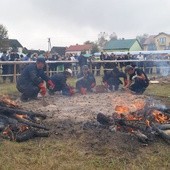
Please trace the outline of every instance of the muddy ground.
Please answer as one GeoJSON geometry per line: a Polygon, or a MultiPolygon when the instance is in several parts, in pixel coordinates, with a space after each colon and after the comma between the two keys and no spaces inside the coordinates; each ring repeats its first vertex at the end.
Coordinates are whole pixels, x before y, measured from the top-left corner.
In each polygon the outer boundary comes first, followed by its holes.
{"type": "MultiPolygon", "coordinates": [[[[114,93],[109,93],[91,94],[83,95],[77,94],[71,97],[66,97],[59,94],[55,94],[54,96],[46,96],[45,100],[50,105],[43,107],[42,97],[37,100],[31,101],[27,103],[20,103],[24,109],[31,110],[38,112],[41,112],[47,115],[48,117],[44,123],[51,129],[51,133],[50,138],[59,140],[63,140],[76,139],[83,148],[89,152],[95,152],[100,155],[104,153],[103,150],[110,149],[118,154],[122,153],[126,150],[133,154],[139,153],[139,149],[144,146],[133,135],[125,133],[117,132],[111,132],[108,128],[101,125],[97,122],[96,117],[99,112],[103,113],[110,116],[114,113],[114,109],[116,105],[121,105],[128,106],[132,112],[138,109],[134,107],[139,101],[142,105],[149,101],[155,103],[155,100],[143,95],[134,95],[124,92],[118,92],[114,93]]],[[[161,105],[158,100],[156,103],[161,105]]]]}

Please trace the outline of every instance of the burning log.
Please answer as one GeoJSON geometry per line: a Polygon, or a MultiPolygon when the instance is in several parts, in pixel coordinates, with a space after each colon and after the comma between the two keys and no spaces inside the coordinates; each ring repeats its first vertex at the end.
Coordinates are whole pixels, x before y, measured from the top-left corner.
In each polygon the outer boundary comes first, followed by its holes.
{"type": "Polygon", "coordinates": [[[131,132],[137,137],[140,142],[144,143],[148,143],[149,140],[147,136],[138,130],[136,131],[131,132]]]}
{"type": "Polygon", "coordinates": [[[11,114],[16,113],[23,115],[27,115],[31,117],[39,117],[43,119],[46,119],[47,116],[43,114],[37,113],[30,111],[25,111],[20,109],[12,108],[11,108],[0,106],[0,113],[3,113],[4,112],[8,114],[13,113],[11,114]]]}
{"type": "Polygon", "coordinates": [[[170,134],[167,134],[165,130],[158,129],[160,128],[153,123],[152,125],[154,130],[158,133],[158,135],[168,143],[170,144],[170,134]]]}
{"type": "Polygon", "coordinates": [[[11,100],[9,96],[3,96],[5,95],[1,96],[0,97],[0,106],[2,106],[14,108],[18,108],[19,106],[16,102],[11,100]]]}
{"type": "Polygon", "coordinates": [[[170,108],[157,108],[157,110],[159,110],[165,113],[170,114],[170,108]]]}
{"type": "Polygon", "coordinates": [[[25,120],[20,118],[16,118],[18,121],[19,122],[32,127],[46,130],[48,130],[50,129],[46,127],[32,122],[28,121],[25,120]]]}
{"type": "Polygon", "coordinates": [[[97,121],[102,124],[110,127],[114,127],[114,132],[116,126],[116,131],[121,131],[132,134],[138,138],[140,142],[145,143],[147,143],[155,138],[155,134],[157,133],[162,138],[169,143],[170,143],[170,123],[169,125],[170,119],[170,115],[167,113],[165,113],[161,110],[154,108],[156,107],[148,108],[146,106],[142,109],[138,110],[135,112],[130,112],[130,108],[123,106],[116,106],[115,110],[116,112],[111,116],[113,117],[106,116],[100,112],[97,116],[97,121]]]}
{"type": "Polygon", "coordinates": [[[161,124],[163,125],[158,125],[158,128],[161,130],[170,130],[170,124],[161,124]]]}
{"type": "Polygon", "coordinates": [[[42,120],[46,118],[46,115],[29,111],[25,111],[20,109],[18,105],[14,102],[8,99],[4,98],[0,99],[0,132],[2,132],[2,136],[11,140],[14,141],[20,142],[25,141],[29,139],[31,139],[35,137],[48,137],[49,135],[49,129],[43,125],[37,123],[37,120],[42,120]],[[40,132],[40,129],[44,130],[40,132]]]}
{"type": "Polygon", "coordinates": [[[98,113],[97,117],[97,121],[101,124],[106,126],[110,126],[114,124],[113,120],[109,117],[106,116],[102,113],[98,113]]]}

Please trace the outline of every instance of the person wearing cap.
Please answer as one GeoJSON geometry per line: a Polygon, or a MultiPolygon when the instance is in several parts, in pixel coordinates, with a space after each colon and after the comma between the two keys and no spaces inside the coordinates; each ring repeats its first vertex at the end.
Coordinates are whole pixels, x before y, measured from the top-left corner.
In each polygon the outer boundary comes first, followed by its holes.
{"type": "Polygon", "coordinates": [[[77,77],[76,88],[81,94],[86,94],[87,91],[92,91],[92,90],[95,86],[96,85],[96,81],[94,76],[89,70],[88,66],[86,65],[85,64],[82,68],[81,74],[80,72],[77,77]]]}
{"type": "Polygon", "coordinates": [[[36,63],[32,63],[26,66],[23,70],[21,74],[18,78],[16,88],[17,86],[18,91],[22,93],[21,97],[21,101],[26,102],[32,99],[36,99],[39,92],[43,96],[45,96],[46,92],[46,88],[44,84],[44,80],[49,87],[54,88],[54,85],[47,75],[44,72],[43,68],[44,68],[46,63],[45,62],[45,58],[41,57],[39,57],[38,59],[37,57],[36,63]]]}
{"type": "Polygon", "coordinates": [[[53,83],[54,84],[54,88],[52,89],[49,87],[47,87],[49,91],[49,94],[52,95],[57,91],[62,91],[62,94],[65,95],[70,96],[74,94],[74,89],[70,86],[67,84],[67,79],[72,76],[72,70],[70,69],[66,69],[64,72],[56,74],[50,77],[50,79],[53,83]]]}
{"type": "Polygon", "coordinates": [[[124,81],[124,86],[128,85],[127,84],[127,76],[124,72],[120,71],[117,67],[114,67],[112,71],[106,71],[103,78],[103,82],[106,88],[107,88],[112,91],[117,91],[119,89],[119,85],[122,84],[123,84],[123,82],[119,79],[122,78],[123,78],[124,81]]]}
{"type": "Polygon", "coordinates": [[[144,71],[138,68],[132,67],[131,65],[127,65],[125,69],[125,72],[129,74],[129,81],[127,85],[126,84],[125,88],[128,88],[133,92],[137,94],[142,94],[146,89],[149,85],[149,80],[147,76],[144,71]]]}

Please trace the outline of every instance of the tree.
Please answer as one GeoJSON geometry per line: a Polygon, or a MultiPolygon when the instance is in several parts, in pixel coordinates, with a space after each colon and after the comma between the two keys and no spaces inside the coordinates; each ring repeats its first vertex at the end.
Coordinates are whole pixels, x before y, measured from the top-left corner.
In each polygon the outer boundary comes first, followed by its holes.
{"type": "Polygon", "coordinates": [[[148,34],[144,33],[145,34],[136,36],[136,38],[140,43],[142,45],[142,47],[145,41],[149,36],[148,34]]]}
{"type": "Polygon", "coordinates": [[[92,44],[92,48],[91,53],[93,54],[97,52],[99,52],[98,44],[95,42],[93,42],[88,40],[83,43],[85,44],[92,44]]]}
{"type": "Polygon", "coordinates": [[[97,52],[99,52],[99,48],[97,43],[93,43],[92,45],[92,49],[91,53],[93,54],[97,52]]]}
{"type": "Polygon", "coordinates": [[[84,45],[89,44],[93,44],[93,42],[89,40],[88,40],[84,42],[84,45]]]}
{"type": "Polygon", "coordinates": [[[118,38],[115,32],[111,33],[113,34],[110,34],[109,39],[112,40],[117,40],[118,38]]]}
{"type": "Polygon", "coordinates": [[[84,44],[92,44],[92,48],[91,53],[93,54],[99,52],[99,48],[97,43],[92,41],[88,41],[90,40],[86,41],[85,40],[84,44]]]}
{"type": "Polygon", "coordinates": [[[107,41],[108,43],[108,34],[105,32],[100,32],[98,36],[98,38],[97,43],[100,49],[104,49],[103,48],[106,43],[107,41]]]}
{"type": "Polygon", "coordinates": [[[0,48],[1,52],[2,50],[7,48],[8,44],[6,43],[9,43],[5,40],[8,38],[8,32],[6,28],[6,27],[1,24],[0,25],[0,48]]]}
{"type": "Polygon", "coordinates": [[[7,38],[8,38],[8,32],[6,28],[6,27],[1,24],[0,25],[0,38],[1,40],[7,38]]]}

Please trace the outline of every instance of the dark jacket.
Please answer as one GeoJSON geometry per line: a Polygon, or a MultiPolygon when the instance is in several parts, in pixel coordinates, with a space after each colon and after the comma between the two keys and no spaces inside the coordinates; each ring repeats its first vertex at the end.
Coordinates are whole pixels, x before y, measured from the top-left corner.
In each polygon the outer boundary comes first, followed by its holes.
{"type": "Polygon", "coordinates": [[[79,73],[77,76],[78,79],[76,83],[76,88],[79,89],[82,87],[87,88],[89,91],[91,88],[91,86],[94,82],[96,85],[96,81],[94,75],[92,73],[88,72],[86,76],[82,73],[79,73]]]}
{"type": "Polygon", "coordinates": [[[82,67],[83,65],[87,65],[87,58],[82,55],[81,54],[78,58],[79,66],[82,67]]]}
{"type": "Polygon", "coordinates": [[[138,68],[135,68],[135,70],[133,74],[132,75],[131,74],[129,78],[132,82],[132,77],[136,75],[139,76],[141,76],[143,74],[145,76],[145,80],[139,79],[135,79],[135,83],[140,84],[140,86],[147,87],[149,84],[149,80],[147,76],[144,71],[138,68]]]}
{"type": "Polygon", "coordinates": [[[55,85],[54,91],[58,91],[65,90],[68,88],[67,82],[66,84],[67,79],[66,75],[63,73],[59,73],[57,74],[56,74],[49,78],[51,79],[51,80],[55,85]]]}
{"type": "Polygon", "coordinates": [[[44,70],[37,69],[37,68],[36,64],[30,64],[26,66],[23,70],[17,81],[17,85],[19,85],[26,86],[31,83],[36,86],[38,86],[41,82],[42,84],[43,80],[47,82],[49,79],[45,73],[44,74],[44,70]]]}
{"type": "Polygon", "coordinates": [[[111,71],[106,72],[103,78],[103,82],[106,82],[113,85],[118,85],[123,83],[121,81],[120,78],[124,78],[124,80],[127,80],[127,78],[126,74],[120,71],[116,68],[115,68],[111,71]]]}

